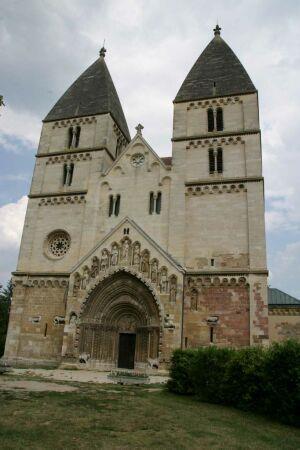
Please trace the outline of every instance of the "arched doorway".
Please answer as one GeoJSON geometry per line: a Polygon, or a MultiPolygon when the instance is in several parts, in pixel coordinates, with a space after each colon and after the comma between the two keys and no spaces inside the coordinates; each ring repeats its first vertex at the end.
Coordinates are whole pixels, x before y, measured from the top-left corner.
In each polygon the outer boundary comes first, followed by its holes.
{"type": "Polygon", "coordinates": [[[99,366],[110,368],[138,368],[145,367],[148,363],[149,358],[158,359],[158,354],[160,327],[159,312],[158,307],[153,296],[147,287],[138,279],[132,275],[125,272],[118,272],[100,283],[93,291],[84,306],[79,323],[79,352],[89,355],[91,361],[99,362],[99,366]]]}

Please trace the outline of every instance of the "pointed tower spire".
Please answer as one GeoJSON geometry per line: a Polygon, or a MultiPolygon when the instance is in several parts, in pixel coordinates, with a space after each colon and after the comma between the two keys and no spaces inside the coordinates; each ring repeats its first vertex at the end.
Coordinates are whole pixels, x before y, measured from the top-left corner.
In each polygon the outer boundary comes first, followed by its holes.
{"type": "Polygon", "coordinates": [[[99,53],[100,57],[84,72],[78,78],[61,97],[48,114],[44,120],[45,122],[100,114],[110,114],[126,138],[129,143],[130,135],[127,124],[119,98],[105,61],[105,56],[106,50],[103,44],[99,53]]]}
{"type": "Polygon", "coordinates": [[[184,102],[204,99],[217,96],[237,95],[256,92],[256,89],[245,69],[235,54],[220,35],[221,27],[217,24],[214,30],[214,37],[201,54],[191,69],[179,90],[174,101],[175,102],[184,102]]]}

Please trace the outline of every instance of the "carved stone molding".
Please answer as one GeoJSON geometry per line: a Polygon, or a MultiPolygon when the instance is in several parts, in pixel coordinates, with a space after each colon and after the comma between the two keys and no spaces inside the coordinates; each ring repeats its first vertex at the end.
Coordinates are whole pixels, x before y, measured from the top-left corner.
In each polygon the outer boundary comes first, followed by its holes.
{"type": "Polygon", "coordinates": [[[57,128],[68,127],[73,125],[86,124],[96,123],[97,121],[96,117],[92,116],[93,117],[88,117],[78,118],[68,119],[57,121],[56,121],[52,127],[53,129],[57,128]]]}
{"type": "Polygon", "coordinates": [[[186,277],[185,282],[186,293],[188,294],[192,292],[196,292],[196,290],[205,287],[216,287],[220,286],[225,287],[234,287],[238,286],[240,287],[244,286],[248,288],[249,286],[247,282],[247,278],[242,276],[228,276],[224,277],[212,275],[210,276],[207,275],[202,277],[196,276],[190,276],[186,277]]]}
{"type": "Polygon", "coordinates": [[[198,140],[193,140],[188,143],[186,147],[187,150],[202,147],[202,148],[207,147],[221,146],[233,144],[234,145],[240,144],[239,143],[243,144],[246,142],[240,137],[242,136],[232,136],[234,137],[229,137],[209,138],[198,140]]]}
{"type": "Polygon", "coordinates": [[[269,315],[282,316],[300,316],[300,307],[291,307],[293,306],[288,307],[283,305],[282,307],[272,307],[270,304],[268,308],[268,313],[269,315]]]}
{"type": "Polygon", "coordinates": [[[187,187],[185,193],[185,195],[190,196],[198,196],[206,194],[213,194],[232,193],[247,192],[247,189],[244,183],[235,183],[235,184],[231,184],[213,185],[191,186],[187,187]]]}
{"type": "Polygon", "coordinates": [[[74,162],[92,160],[92,155],[89,153],[74,153],[70,154],[64,154],[56,156],[52,156],[47,159],[46,164],[53,164],[70,162],[74,162]]]}
{"type": "Polygon", "coordinates": [[[41,278],[42,277],[34,278],[30,278],[24,277],[20,278],[18,277],[14,277],[13,280],[13,286],[16,287],[21,286],[25,287],[42,288],[55,288],[53,287],[66,288],[68,285],[68,281],[67,279],[59,278],[47,278],[49,277],[41,278]]]}
{"type": "Polygon", "coordinates": [[[188,103],[187,108],[187,110],[203,108],[212,107],[222,106],[230,104],[243,103],[243,100],[239,98],[241,97],[235,96],[237,97],[216,98],[211,99],[202,101],[188,103]]]}
{"type": "Polygon", "coordinates": [[[69,196],[51,197],[41,198],[38,204],[40,206],[50,206],[66,204],[75,204],[86,203],[85,195],[67,195],[69,196]]]}

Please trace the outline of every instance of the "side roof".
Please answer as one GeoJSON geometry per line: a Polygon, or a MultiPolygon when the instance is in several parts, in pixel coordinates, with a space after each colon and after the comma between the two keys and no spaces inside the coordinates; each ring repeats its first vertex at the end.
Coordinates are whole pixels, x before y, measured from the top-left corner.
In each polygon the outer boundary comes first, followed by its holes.
{"type": "Polygon", "coordinates": [[[274,288],[268,288],[268,302],[269,306],[285,306],[292,305],[300,307],[300,300],[296,299],[296,298],[289,295],[278,289],[274,288]]]}
{"type": "Polygon", "coordinates": [[[113,118],[126,138],[129,143],[130,139],[130,134],[120,101],[112,79],[104,59],[106,50],[103,47],[100,52],[100,57],[80,75],[77,79],[67,90],[61,97],[47,115],[44,120],[45,122],[85,116],[99,114],[110,113],[113,118]]]}
{"type": "Polygon", "coordinates": [[[181,102],[204,99],[212,97],[253,93],[257,91],[248,74],[236,55],[221,37],[220,32],[221,28],[217,25],[214,31],[215,35],[214,37],[201,54],[186,77],[175,98],[174,103],[181,102]]]}

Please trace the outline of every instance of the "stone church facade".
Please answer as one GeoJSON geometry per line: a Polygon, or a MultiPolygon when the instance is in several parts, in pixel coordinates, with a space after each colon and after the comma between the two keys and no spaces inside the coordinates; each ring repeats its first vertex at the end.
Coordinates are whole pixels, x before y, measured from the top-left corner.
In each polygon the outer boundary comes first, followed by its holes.
{"type": "Polygon", "coordinates": [[[159,157],[144,138],[141,125],[136,126],[136,135],[131,139],[122,107],[105,61],[105,48],[101,49],[100,56],[69,88],[44,119],[29,198],[17,269],[13,276],[14,290],[5,355],[5,359],[12,363],[44,364],[85,362],[87,366],[111,369],[116,367],[143,368],[152,365],[161,368],[167,367],[174,349],[213,345],[242,347],[247,345],[268,343],[268,318],[264,207],[264,183],[262,175],[261,140],[257,91],[240,61],[222,38],[217,25],[213,38],[195,63],[175,97],[172,144],[172,157],[159,157]]]}

